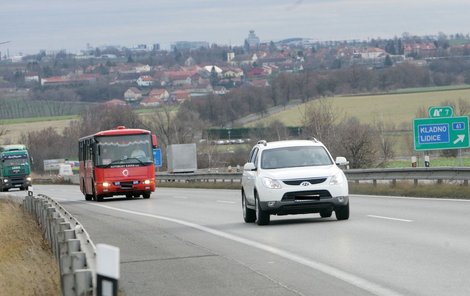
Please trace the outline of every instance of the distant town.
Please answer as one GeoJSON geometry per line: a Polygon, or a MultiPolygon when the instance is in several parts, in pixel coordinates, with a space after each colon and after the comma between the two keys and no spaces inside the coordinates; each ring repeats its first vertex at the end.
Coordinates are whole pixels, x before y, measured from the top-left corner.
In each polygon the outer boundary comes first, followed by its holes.
{"type": "Polygon", "coordinates": [[[270,87],[273,78],[283,73],[296,73],[310,71],[320,71],[358,67],[370,69],[380,69],[404,63],[423,66],[433,60],[470,57],[470,35],[458,34],[447,35],[442,32],[434,36],[415,36],[406,33],[392,39],[380,39],[319,42],[311,39],[292,38],[274,42],[261,42],[255,31],[251,29],[242,46],[221,46],[203,41],[199,42],[183,41],[176,42],[171,46],[171,50],[161,50],[158,43],[151,46],[139,45],[134,48],[126,48],[118,46],[88,47],[79,54],[70,54],[64,50],[56,52],[41,51],[35,55],[19,56],[10,56],[4,51],[8,44],[0,45],[0,94],[0,98],[12,98],[14,93],[28,94],[30,98],[38,100],[103,103],[110,105],[127,105],[145,107],[154,107],[178,104],[188,100],[209,95],[224,95],[241,86],[270,87]]]}

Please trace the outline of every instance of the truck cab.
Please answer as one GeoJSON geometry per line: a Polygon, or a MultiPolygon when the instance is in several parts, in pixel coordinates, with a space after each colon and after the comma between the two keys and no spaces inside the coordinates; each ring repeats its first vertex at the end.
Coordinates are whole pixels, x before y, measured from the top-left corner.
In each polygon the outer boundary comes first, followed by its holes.
{"type": "Polygon", "coordinates": [[[30,175],[31,173],[31,166],[29,153],[25,145],[9,145],[0,147],[0,191],[7,191],[12,188],[17,188],[21,190],[26,190],[32,184],[30,175]]]}

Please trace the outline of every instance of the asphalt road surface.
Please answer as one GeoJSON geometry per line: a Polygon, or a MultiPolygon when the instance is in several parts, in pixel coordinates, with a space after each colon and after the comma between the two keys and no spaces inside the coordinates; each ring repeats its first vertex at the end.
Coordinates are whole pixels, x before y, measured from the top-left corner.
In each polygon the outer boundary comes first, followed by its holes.
{"type": "MultiPolygon", "coordinates": [[[[242,217],[240,192],[236,190],[217,190],[158,188],[149,199],[126,200],[122,198],[106,199],[102,202],[86,202],[77,186],[38,185],[34,187],[35,193],[45,194],[57,200],[82,223],[95,244],[104,243],[119,247],[121,257],[119,286],[128,295],[380,295],[470,295],[470,201],[364,196],[351,196],[351,218],[345,221],[337,221],[334,217],[323,219],[317,214],[271,217],[271,225],[265,226],[244,223],[242,217]]],[[[11,192],[19,196],[25,192],[11,192]]]]}

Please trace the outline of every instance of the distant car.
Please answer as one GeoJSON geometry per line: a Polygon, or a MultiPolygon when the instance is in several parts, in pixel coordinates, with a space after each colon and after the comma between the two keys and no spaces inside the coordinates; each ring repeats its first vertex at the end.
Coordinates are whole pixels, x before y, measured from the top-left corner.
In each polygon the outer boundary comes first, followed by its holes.
{"type": "Polygon", "coordinates": [[[331,217],[334,210],[337,220],[344,220],[349,219],[349,198],[348,183],[345,175],[338,165],[348,165],[347,159],[343,157],[338,157],[334,160],[325,146],[317,140],[290,140],[273,142],[259,141],[251,150],[248,161],[243,167],[242,186],[241,190],[243,217],[245,222],[250,223],[255,222],[259,225],[269,224],[271,215],[279,215],[317,213],[324,218],[331,217]]]}

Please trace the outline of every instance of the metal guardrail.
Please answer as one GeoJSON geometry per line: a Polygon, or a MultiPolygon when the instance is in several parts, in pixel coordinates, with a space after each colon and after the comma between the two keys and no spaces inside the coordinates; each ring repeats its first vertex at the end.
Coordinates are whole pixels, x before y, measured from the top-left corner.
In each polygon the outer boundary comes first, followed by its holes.
{"type": "MultiPolygon", "coordinates": [[[[470,168],[464,167],[437,167],[433,168],[398,168],[376,169],[349,169],[344,171],[349,181],[359,182],[364,181],[371,181],[375,183],[381,180],[388,180],[394,182],[398,180],[413,180],[416,185],[419,180],[434,180],[441,183],[443,180],[452,181],[461,181],[467,185],[470,178],[470,168]]],[[[214,172],[206,173],[185,173],[173,174],[160,172],[156,174],[157,181],[162,182],[241,182],[242,172],[230,173],[218,173],[214,172]]]]}
{"type": "Polygon", "coordinates": [[[232,183],[237,182],[241,182],[242,173],[236,172],[238,173],[220,173],[216,172],[212,173],[162,173],[160,172],[156,174],[156,180],[162,182],[228,182],[232,183]]]}
{"type": "Polygon", "coordinates": [[[35,217],[43,231],[45,239],[47,239],[59,264],[61,280],[62,295],[94,295],[96,291],[96,249],[88,234],[80,223],[61,206],[54,200],[44,195],[40,194],[36,197],[31,194],[25,197],[23,204],[24,208],[35,217]]]}
{"type": "Polygon", "coordinates": [[[470,168],[466,167],[442,167],[428,168],[424,168],[399,168],[377,169],[360,169],[346,170],[344,171],[349,181],[353,181],[357,182],[364,181],[371,181],[375,183],[380,180],[386,180],[394,182],[398,180],[413,180],[416,185],[419,180],[435,181],[439,183],[445,180],[448,181],[460,181],[467,185],[470,178],[470,168]]]}

